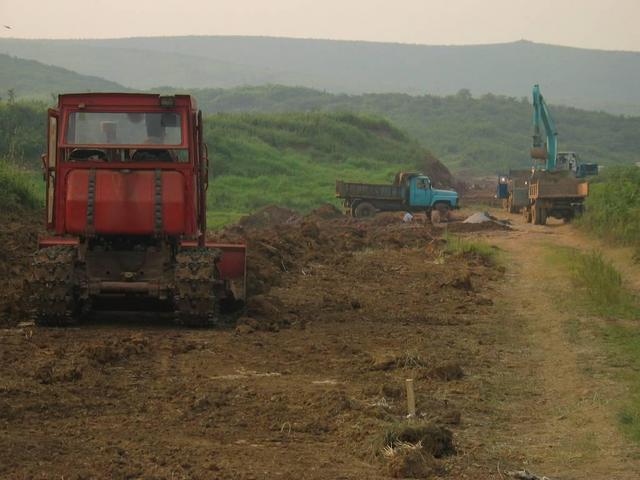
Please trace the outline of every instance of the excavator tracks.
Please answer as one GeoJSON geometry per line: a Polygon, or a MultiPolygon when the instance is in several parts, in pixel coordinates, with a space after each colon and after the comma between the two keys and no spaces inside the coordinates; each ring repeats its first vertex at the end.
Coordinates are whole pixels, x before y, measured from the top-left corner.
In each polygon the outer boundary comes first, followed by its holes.
{"type": "Polygon", "coordinates": [[[191,248],[183,250],[176,256],[174,301],[176,310],[176,321],[181,325],[193,327],[208,327],[216,324],[219,319],[219,303],[218,292],[221,286],[216,264],[222,254],[219,250],[204,248],[191,248]]]}
{"type": "Polygon", "coordinates": [[[74,247],[64,246],[53,246],[39,250],[33,255],[32,270],[32,276],[30,286],[30,298],[36,324],[44,326],[67,326],[76,323],[78,307],[75,296],[74,267],[76,256],[76,251],[74,247]]]}

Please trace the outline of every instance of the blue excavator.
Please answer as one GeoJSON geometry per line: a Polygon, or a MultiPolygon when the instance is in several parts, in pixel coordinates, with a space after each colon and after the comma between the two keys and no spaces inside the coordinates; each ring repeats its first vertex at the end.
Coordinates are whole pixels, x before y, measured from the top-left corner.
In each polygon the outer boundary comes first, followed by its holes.
{"type": "Polygon", "coordinates": [[[577,154],[571,151],[563,152],[558,152],[558,135],[554,120],[551,114],[537,83],[533,88],[533,124],[534,128],[533,145],[531,152],[532,159],[544,162],[544,166],[534,166],[534,169],[542,169],[549,172],[562,171],[569,171],[577,178],[584,178],[588,176],[597,175],[598,171],[598,165],[593,163],[581,163],[577,154]],[[545,129],[544,130],[546,141],[543,138],[541,128],[545,129]]]}
{"type": "Polygon", "coordinates": [[[598,174],[598,165],[591,163],[581,163],[576,152],[558,152],[558,135],[555,123],[538,85],[533,86],[533,120],[534,132],[531,153],[533,164],[530,171],[513,171],[508,175],[499,175],[497,197],[503,199],[510,212],[522,211],[527,222],[543,226],[549,217],[554,217],[567,222],[583,211],[584,201],[588,193],[588,184],[583,178],[598,174]]]}

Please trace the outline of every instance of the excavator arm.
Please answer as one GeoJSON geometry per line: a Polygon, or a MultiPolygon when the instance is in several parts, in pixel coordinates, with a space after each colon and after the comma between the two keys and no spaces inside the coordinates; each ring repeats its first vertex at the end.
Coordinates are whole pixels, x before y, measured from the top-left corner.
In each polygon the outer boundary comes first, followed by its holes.
{"type": "Polygon", "coordinates": [[[533,88],[533,123],[534,127],[533,146],[531,153],[532,159],[545,160],[545,169],[553,172],[556,168],[556,162],[558,150],[558,135],[553,118],[540,91],[539,85],[535,84],[533,88]],[[544,141],[542,134],[542,127],[544,130],[544,141]]]}

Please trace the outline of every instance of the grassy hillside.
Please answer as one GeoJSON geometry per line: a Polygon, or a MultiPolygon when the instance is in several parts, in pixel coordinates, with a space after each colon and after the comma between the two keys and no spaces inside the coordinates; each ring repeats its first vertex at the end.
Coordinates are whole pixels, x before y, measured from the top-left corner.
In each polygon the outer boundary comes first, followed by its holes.
{"type": "Polygon", "coordinates": [[[615,243],[636,246],[640,255],[640,168],[633,166],[612,168],[607,171],[590,186],[590,194],[587,200],[587,210],[579,222],[582,227],[600,237],[615,243]]]}
{"type": "MultiPolygon", "coordinates": [[[[445,97],[395,94],[337,95],[310,89],[279,86],[193,90],[201,108],[208,112],[223,112],[350,111],[385,116],[432,151],[453,171],[480,174],[493,173],[510,168],[528,166],[532,129],[531,122],[532,108],[527,97],[518,99],[487,94],[477,99],[464,91],[445,97]]],[[[577,151],[584,161],[599,163],[603,165],[634,163],[640,160],[640,117],[624,117],[551,105],[559,133],[560,149],[577,151]]]]}
{"type": "Polygon", "coordinates": [[[272,203],[303,211],[311,209],[322,203],[334,201],[336,178],[354,181],[373,182],[391,182],[397,170],[422,170],[444,180],[439,183],[444,186],[449,183],[448,174],[431,154],[386,121],[376,117],[348,114],[300,113],[296,114],[250,114],[236,115],[220,114],[207,118],[205,133],[210,150],[214,178],[209,190],[210,220],[214,225],[272,203]]]}
{"type": "Polygon", "coordinates": [[[448,95],[467,88],[475,95],[490,93],[519,97],[528,94],[533,83],[542,82],[547,96],[557,103],[592,109],[605,109],[615,113],[640,114],[640,90],[636,88],[640,78],[640,53],[591,50],[539,44],[523,41],[505,44],[466,46],[433,46],[364,42],[256,37],[192,36],[89,40],[44,40],[0,39],[0,52],[53,64],[89,75],[97,75],[130,87],[143,89],[165,85],[190,88],[275,84],[309,87],[331,91],[357,94],[364,93],[397,92],[415,95],[425,94],[448,95]]]}
{"type": "MultiPolygon", "coordinates": [[[[337,95],[310,89],[278,86],[190,90],[197,97],[200,107],[207,113],[271,113],[285,115],[289,112],[351,112],[384,117],[388,119],[440,158],[453,172],[475,174],[492,174],[512,168],[528,166],[531,141],[531,106],[526,98],[518,99],[488,95],[475,99],[464,91],[447,97],[425,96],[414,97],[401,94],[337,95]]],[[[560,135],[560,149],[577,151],[584,161],[605,165],[632,164],[640,160],[640,117],[624,117],[551,105],[560,135]]],[[[0,104],[0,154],[33,159],[44,149],[44,104],[20,103],[12,105],[0,104]]]]}
{"type": "MultiPolygon", "coordinates": [[[[448,170],[423,147],[387,121],[379,117],[346,113],[277,113],[273,114],[218,114],[205,117],[205,138],[209,146],[212,183],[209,190],[210,218],[214,224],[225,222],[264,206],[273,203],[303,211],[334,200],[336,178],[355,181],[390,182],[398,170],[420,170],[431,174],[438,186],[450,186],[453,182],[448,170]]],[[[39,154],[45,149],[45,106],[38,103],[0,104],[0,157],[11,154],[17,162],[35,171],[40,168],[39,154]]],[[[12,177],[15,169],[9,172],[12,177]]]]}
{"type": "Polygon", "coordinates": [[[50,65],[46,65],[36,61],[22,59],[0,54],[0,96],[6,100],[10,99],[10,89],[17,100],[23,97],[38,97],[50,101],[52,95],[68,92],[109,91],[121,91],[128,90],[117,83],[92,76],[82,75],[66,69],[50,65]]]}

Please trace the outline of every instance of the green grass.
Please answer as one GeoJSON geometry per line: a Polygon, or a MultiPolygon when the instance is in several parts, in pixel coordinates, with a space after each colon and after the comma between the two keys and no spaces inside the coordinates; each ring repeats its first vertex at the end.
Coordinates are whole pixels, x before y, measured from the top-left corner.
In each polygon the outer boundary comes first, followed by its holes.
{"type": "Polygon", "coordinates": [[[209,187],[208,200],[212,225],[222,225],[226,219],[233,220],[241,213],[249,213],[272,203],[305,213],[324,203],[340,204],[335,197],[335,179],[377,183],[390,183],[398,170],[423,170],[428,173],[431,167],[442,168],[430,153],[385,120],[372,116],[336,113],[290,113],[286,114],[265,114],[217,115],[206,118],[205,133],[210,152],[211,168],[214,176],[209,187]]]}
{"type": "Polygon", "coordinates": [[[36,175],[34,172],[23,170],[14,165],[6,159],[0,158],[0,204],[2,208],[8,210],[18,208],[22,208],[35,209],[43,206],[44,193],[44,185],[36,180],[36,175]]]}
{"type": "MultiPolygon", "coordinates": [[[[624,285],[623,277],[610,262],[605,259],[601,253],[594,251],[584,253],[571,248],[560,248],[554,247],[554,251],[548,259],[556,264],[566,266],[575,289],[567,298],[573,311],[588,316],[596,315],[608,321],[603,323],[589,324],[603,342],[610,358],[618,365],[625,365],[620,370],[620,379],[629,386],[629,394],[620,407],[617,415],[620,426],[634,441],[640,442],[640,322],[640,299],[624,285]]],[[[578,332],[572,331],[573,338],[578,337],[578,332]]],[[[575,331],[581,326],[573,325],[575,331]]]]}
{"type": "Polygon", "coordinates": [[[572,298],[574,302],[579,301],[584,310],[604,318],[624,320],[632,320],[640,317],[640,309],[637,297],[624,286],[622,276],[611,263],[603,257],[602,253],[595,250],[586,252],[567,247],[554,246],[549,258],[556,264],[566,269],[575,288],[575,294],[572,298]]]}
{"type": "Polygon", "coordinates": [[[446,235],[445,237],[446,241],[445,252],[451,255],[471,255],[479,257],[490,264],[494,264],[498,263],[498,250],[493,246],[483,241],[473,241],[460,236],[446,235]]]}
{"type": "Polygon", "coordinates": [[[225,212],[217,212],[207,211],[207,228],[210,230],[217,230],[223,228],[224,226],[236,223],[242,217],[249,213],[237,212],[233,211],[225,212]]]}
{"type": "Polygon", "coordinates": [[[586,212],[578,222],[579,226],[594,235],[617,244],[640,247],[640,168],[633,166],[620,166],[606,169],[601,177],[596,179],[590,186],[590,193],[586,203],[586,212]]]}

